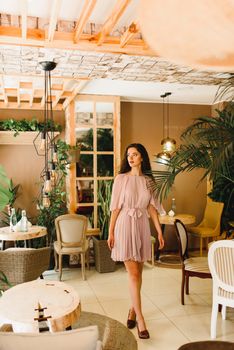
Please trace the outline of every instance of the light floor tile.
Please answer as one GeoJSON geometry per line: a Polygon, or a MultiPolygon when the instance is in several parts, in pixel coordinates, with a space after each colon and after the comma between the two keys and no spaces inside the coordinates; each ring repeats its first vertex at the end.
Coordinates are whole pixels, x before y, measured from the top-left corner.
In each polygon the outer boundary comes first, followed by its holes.
{"type": "MultiPolygon", "coordinates": [[[[171,320],[182,333],[191,341],[210,340],[210,323],[211,313],[204,313],[204,314],[185,316],[187,317],[172,317],[171,320]]],[[[218,315],[217,328],[217,340],[223,339],[228,336],[232,336],[234,333],[234,321],[228,320],[228,319],[224,321],[221,319],[221,315],[218,315]]]]}
{"type": "Polygon", "coordinates": [[[104,315],[106,315],[106,314],[103,308],[100,304],[101,303],[95,302],[97,303],[88,303],[82,302],[81,305],[81,310],[83,311],[96,313],[104,315]]]}
{"type": "Polygon", "coordinates": [[[149,279],[147,279],[143,281],[142,290],[145,295],[149,297],[157,295],[166,294],[171,294],[171,290],[179,291],[180,289],[180,283],[172,278],[167,276],[163,277],[157,277],[149,279]]]}
{"type": "Polygon", "coordinates": [[[193,294],[185,295],[185,305],[181,305],[181,299],[179,294],[174,292],[174,293],[169,294],[155,295],[153,298],[151,295],[150,299],[154,305],[156,305],[168,318],[176,316],[181,316],[197,314],[204,313],[210,313],[211,307],[197,295],[193,294]]]}
{"type": "Polygon", "coordinates": [[[118,281],[114,281],[110,283],[108,283],[96,284],[93,288],[95,294],[99,301],[99,302],[108,301],[119,299],[129,299],[128,283],[119,283],[118,281]]]}
{"type": "MultiPolygon", "coordinates": [[[[105,311],[108,316],[117,320],[123,323],[124,324],[126,324],[127,317],[128,315],[128,311],[131,305],[130,299],[120,299],[118,300],[106,301],[102,301],[101,304],[105,311]]],[[[142,307],[145,319],[147,320],[154,319],[158,319],[165,318],[165,316],[148,298],[144,297],[142,299],[142,307]]]]}
{"type": "Polygon", "coordinates": [[[147,327],[149,331],[150,335],[150,339],[146,340],[142,340],[138,338],[137,331],[138,330],[134,329],[134,334],[138,342],[138,350],[153,350],[157,349],[162,350],[175,350],[179,348],[183,344],[188,342],[188,340],[169,320],[165,319],[158,320],[151,320],[147,321],[147,327]]]}

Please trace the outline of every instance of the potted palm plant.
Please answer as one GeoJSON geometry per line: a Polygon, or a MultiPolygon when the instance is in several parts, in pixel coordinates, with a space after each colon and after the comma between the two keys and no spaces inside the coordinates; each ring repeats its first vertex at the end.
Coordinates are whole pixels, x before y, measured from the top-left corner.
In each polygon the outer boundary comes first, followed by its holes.
{"type": "Polygon", "coordinates": [[[115,262],[111,258],[111,253],[107,244],[109,225],[111,212],[110,214],[110,206],[111,196],[113,181],[111,180],[100,180],[98,188],[98,200],[100,204],[98,211],[98,224],[101,230],[101,234],[99,238],[93,237],[94,248],[95,262],[95,267],[97,271],[101,273],[108,272],[113,272],[115,269],[115,262]]]}
{"type": "Polygon", "coordinates": [[[234,209],[234,103],[230,101],[222,111],[217,110],[217,117],[200,117],[195,119],[194,123],[185,130],[181,136],[182,143],[178,149],[177,149],[168,163],[168,167],[166,171],[152,171],[155,179],[154,189],[161,199],[166,197],[172,186],[177,175],[183,172],[189,172],[196,168],[204,169],[202,180],[208,176],[213,183],[212,191],[207,195],[215,201],[224,203],[223,221],[222,219],[223,228],[227,228],[227,222],[231,220],[231,216],[234,209]]]}

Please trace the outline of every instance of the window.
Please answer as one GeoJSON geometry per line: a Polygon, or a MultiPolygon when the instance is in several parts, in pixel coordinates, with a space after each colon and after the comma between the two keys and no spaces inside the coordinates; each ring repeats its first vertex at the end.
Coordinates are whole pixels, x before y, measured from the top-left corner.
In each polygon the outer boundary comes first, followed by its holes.
{"type": "Polygon", "coordinates": [[[79,160],[73,168],[71,167],[69,176],[70,192],[74,191],[73,196],[71,192],[69,206],[71,211],[75,211],[80,214],[85,215],[89,218],[89,225],[94,228],[98,228],[98,197],[97,193],[99,180],[112,180],[118,171],[120,156],[120,150],[119,133],[120,129],[119,110],[119,98],[115,97],[109,97],[79,95],[76,99],[73,105],[74,113],[70,107],[70,111],[66,111],[67,123],[67,128],[70,132],[69,139],[72,140],[74,145],[77,140],[81,148],[79,160]]]}

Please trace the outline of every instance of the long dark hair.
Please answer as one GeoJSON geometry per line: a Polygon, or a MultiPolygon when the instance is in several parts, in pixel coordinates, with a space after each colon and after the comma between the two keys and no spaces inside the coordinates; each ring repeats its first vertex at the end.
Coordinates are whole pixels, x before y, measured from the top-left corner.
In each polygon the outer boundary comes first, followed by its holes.
{"type": "Polygon", "coordinates": [[[121,163],[120,172],[121,174],[129,172],[131,169],[127,159],[128,149],[131,148],[136,148],[137,150],[141,155],[142,159],[141,170],[143,174],[148,176],[152,178],[152,172],[149,158],[148,153],[146,149],[142,144],[138,143],[133,143],[129,145],[128,145],[125,151],[124,156],[121,163]]]}

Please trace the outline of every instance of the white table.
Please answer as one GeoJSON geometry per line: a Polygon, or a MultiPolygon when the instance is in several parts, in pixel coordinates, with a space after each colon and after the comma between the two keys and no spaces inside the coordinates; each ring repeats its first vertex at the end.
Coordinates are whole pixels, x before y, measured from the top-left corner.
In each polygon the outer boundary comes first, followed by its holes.
{"type": "Polygon", "coordinates": [[[14,332],[39,332],[39,322],[34,318],[38,318],[38,311],[35,311],[38,307],[39,302],[42,308],[46,308],[44,311],[44,317],[48,317],[47,324],[51,332],[62,331],[69,327],[78,320],[81,310],[80,299],[76,291],[70,286],[62,282],[45,280],[36,280],[34,281],[20,284],[7,290],[0,299],[0,322],[3,323],[11,324],[14,332]]]}

